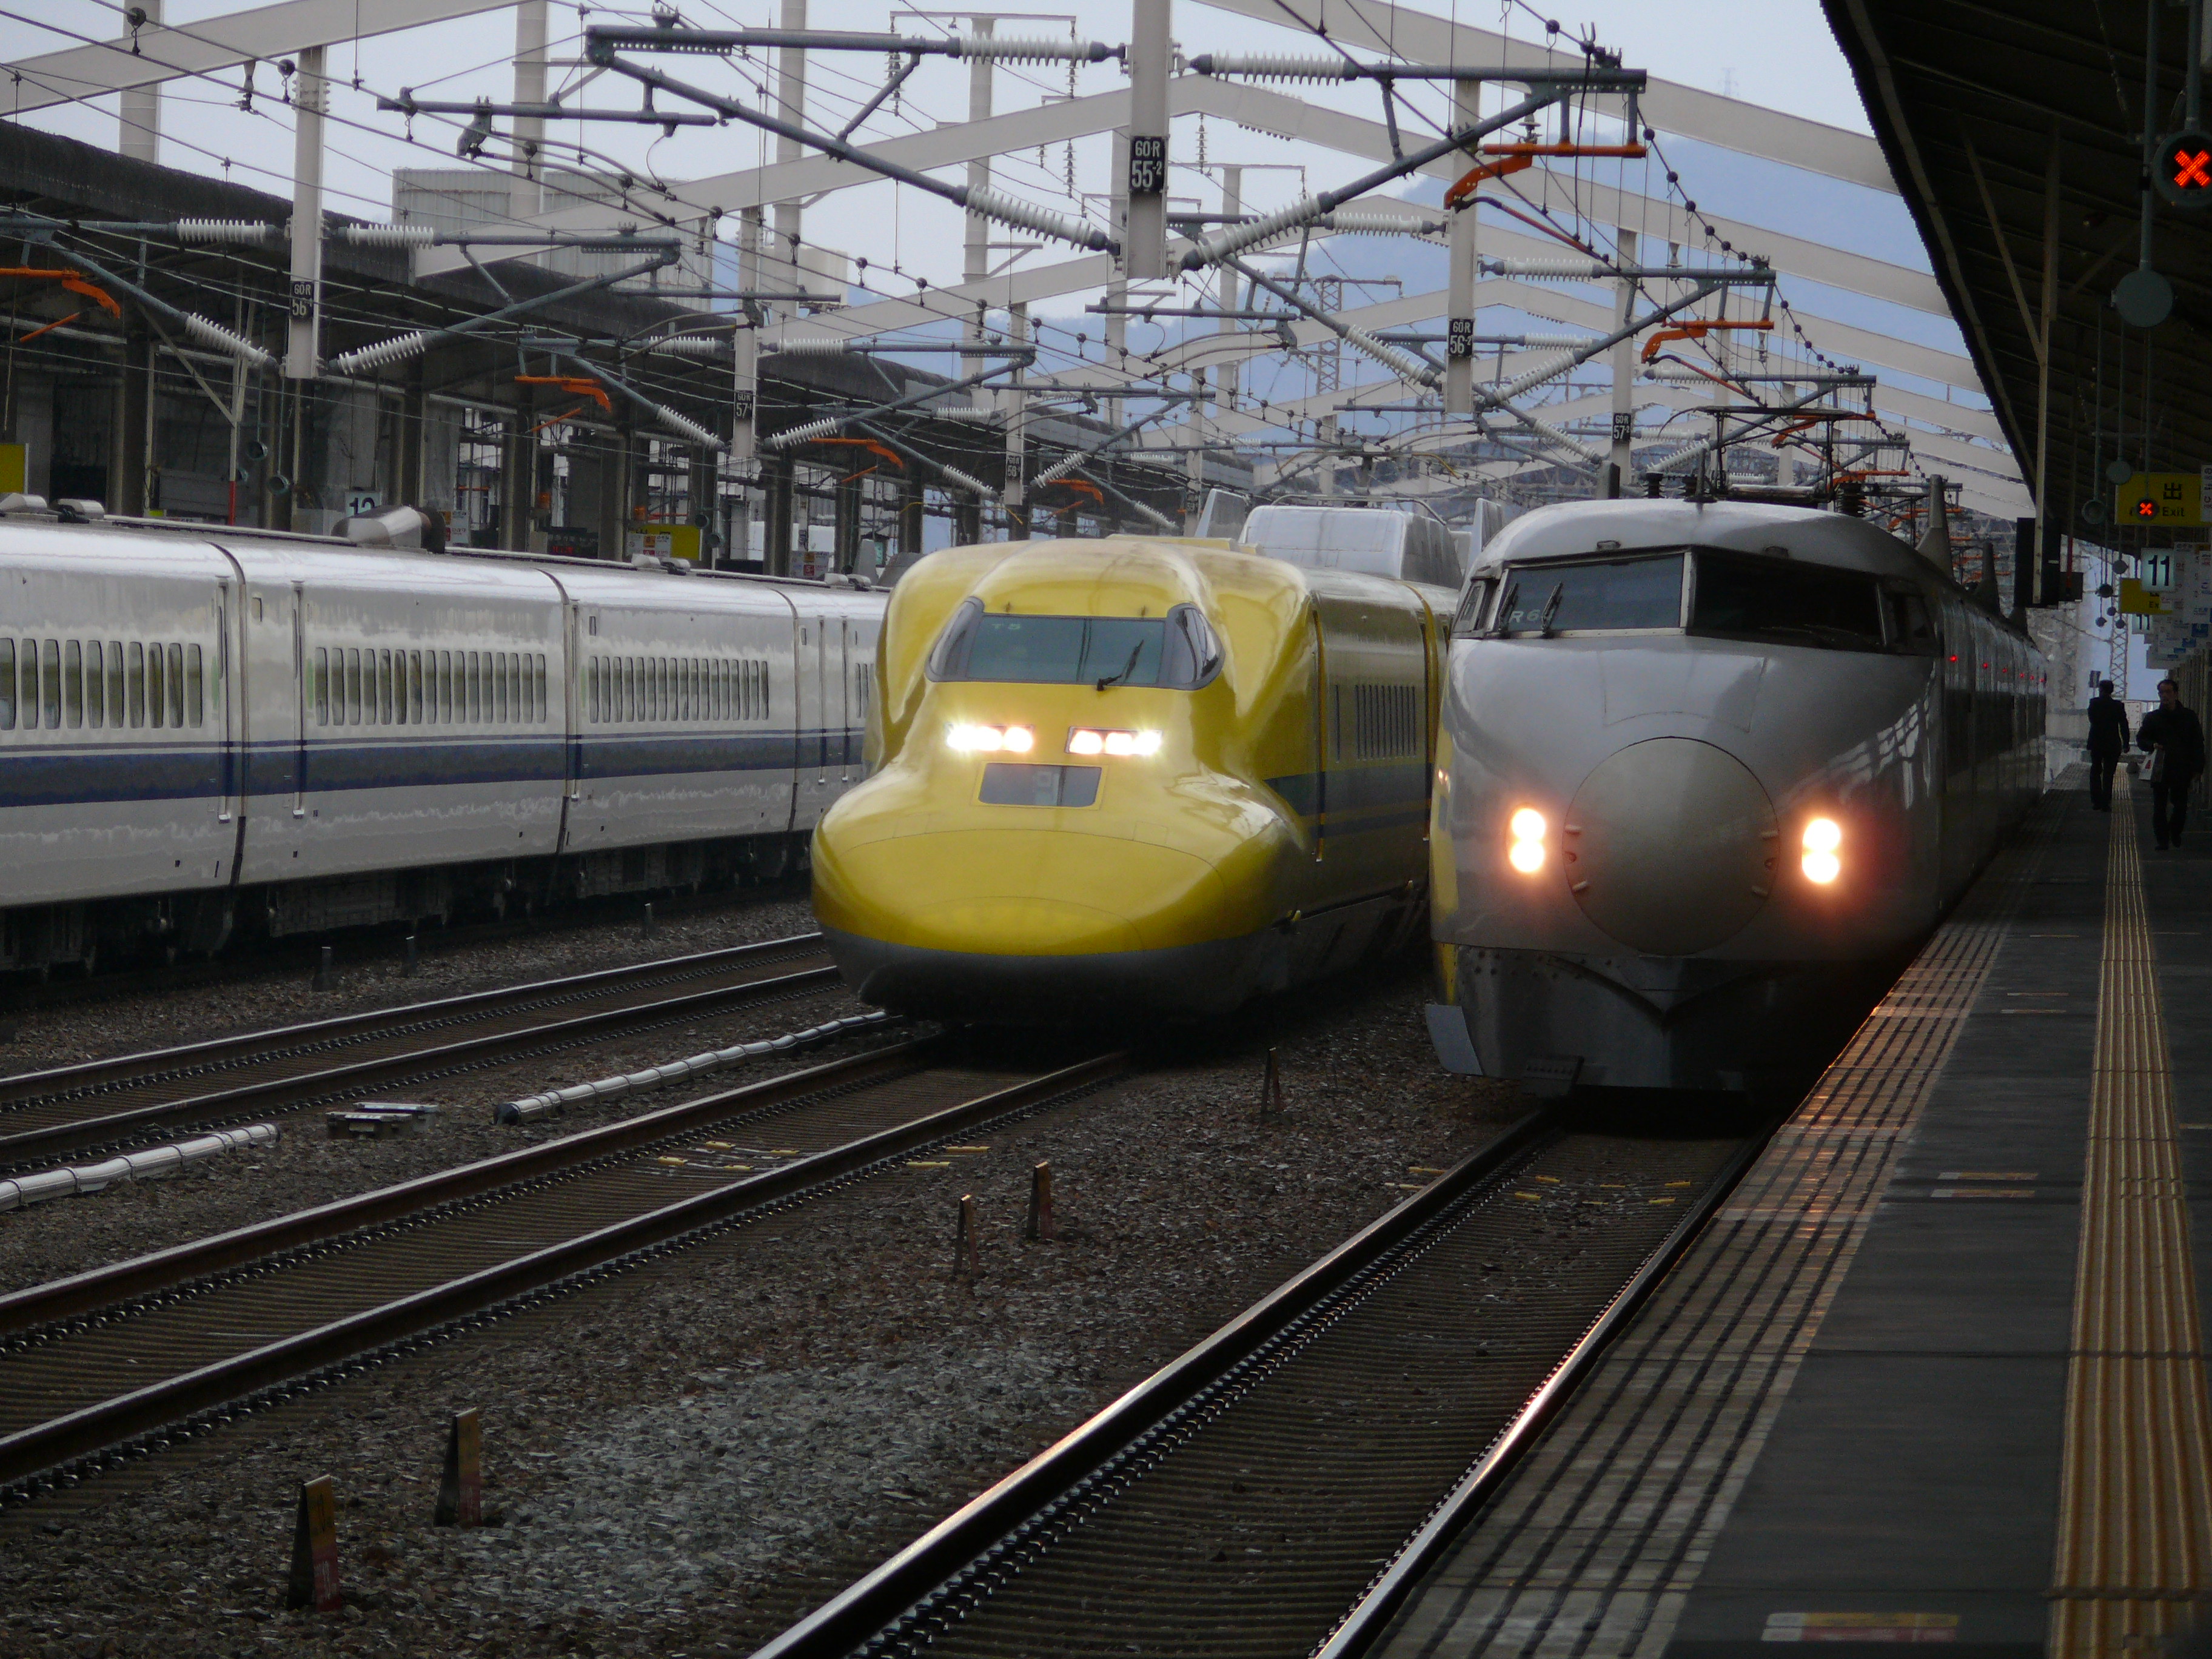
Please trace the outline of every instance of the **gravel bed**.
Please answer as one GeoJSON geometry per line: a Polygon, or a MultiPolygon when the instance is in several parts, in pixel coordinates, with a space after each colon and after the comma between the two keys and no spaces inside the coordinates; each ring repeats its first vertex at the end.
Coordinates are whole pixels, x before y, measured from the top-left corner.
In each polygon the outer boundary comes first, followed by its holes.
{"type": "Polygon", "coordinates": [[[989,1146],[866,1182],[196,1443],[187,1453],[0,1517],[0,1652],[142,1655],[715,1655],[744,1653],[1058,1437],[1528,1109],[1517,1090],[1437,1071],[1419,1020],[1425,976],[1410,961],[1363,983],[1343,981],[1154,1057],[1158,1069],[985,1137],[989,1146]],[[284,1611],[282,1600],[296,1482],[326,1472],[337,1477],[347,1610],[334,1616],[284,1611]],[[429,1525],[446,1412],[469,1404],[484,1410],[490,1528],[463,1533],[429,1525]],[[1052,1160],[1064,1237],[1053,1245],[1020,1240],[1030,1165],[1052,1160]],[[974,1194],[982,1219],[982,1275],[971,1282],[950,1275],[953,1217],[961,1194],[974,1194]],[[1290,1112],[1276,1121],[1257,1115],[1261,1055],[1279,1044],[1290,1112]]]}
{"type": "Polygon", "coordinates": [[[495,1107],[523,1094],[631,1073],[706,1051],[805,1029],[861,1011],[861,1005],[839,987],[827,988],[535,1059],[521,1060],[371,1097],[438,1105],[439,1117],[421,1134],[388,1139],[330,1139],[321,1108],[277,1115],[280,1139],[271,1146],[219,1155],[162,1180],[113,1185],[96,1193],[58,1199],[0,1215],[0,1291],[20,1288],[666,1107],[687,1099],[914,1037],[920,1027],[896,1024],[865,1030],[795,1053],[741,1061],[702,1080],[637,1092],[526,1124],[498,1127],[490,1119],[495,1107]]]}
{"type": "Polygon", "coordinates": [[[352,957],[343,939],[336,944],[337,984],[328,993],[313,991],[309,971],[256,975],[181,988],[126,993],[92,1001],[11,1012],[0,1024],[16,1027],[15,1040],[0,1044],[0,1073],[13,1074],[262,1030],[814,932],[816,925],[804,884],[778,884],[748,902],[662,919],[651,936],[641,934],[636,919],[547,927],[542,931],[479,941],[441,939],[434,930],[425,932],[417,975],[403,977],[397,962],[381,955],[365,961],[352,957]]]}

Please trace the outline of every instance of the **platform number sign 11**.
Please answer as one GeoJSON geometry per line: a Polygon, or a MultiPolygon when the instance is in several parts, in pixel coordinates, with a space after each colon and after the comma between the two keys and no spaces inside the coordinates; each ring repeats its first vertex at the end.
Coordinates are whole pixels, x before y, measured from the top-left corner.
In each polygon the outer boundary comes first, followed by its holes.
{"type": "Polygon", "coordinates": [[[1167,177],[1167,139],[1161,136],[1133,136],[1130,140],[1127,190],[1132,196],[1158,195],[1164,191],[1167,177]]]}
{"type": "Polygon", "coordinates": [[[2212,131],[2191,128],[2168,136],[2161,140],[2153,170],[2154,185],[2168,203],[2185,209],[2199,210],[2212,204],[2212,131]]]}

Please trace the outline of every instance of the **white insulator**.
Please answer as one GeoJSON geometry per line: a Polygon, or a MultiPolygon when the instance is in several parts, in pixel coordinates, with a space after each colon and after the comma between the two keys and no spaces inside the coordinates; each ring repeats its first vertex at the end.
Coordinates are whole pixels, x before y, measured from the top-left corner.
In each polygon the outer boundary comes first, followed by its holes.
{"type": "Polygon", "coordinates": [[[423,224],[357,224],[345,227],[339,231],[340,239],[355,246],[375,246],[428,247],[434,244],[436,232],[434,227],[423,224]]]}
{"type": "Polygon", "coordinates": [[[436,337],[429,331],[420,331],[343,354],[330,362],[329,368],[339,374],[353,374],[421,356],[436,337]]]}
{"type": "Polygon", "coordinates": [[[1358,67],[1341,57],[1277,54],[1212,54],[1208,66],[1211,74],[1242,76],[1255,79],[1294,82],[1338,82],[1356,77],[1358,67]]]}
{"type": "Polygon", "coordinates": [[[829,435],[841,429],[849,417],[842,416],[826,417],[777,433],[766,440],[767,447],[778,450],[799,446],[818,437],[829,435]]]}
{"type": "Polygon", "coordinates": [[[955,467],[945,465],[939,468],[944,478],[952,483],[994,501],[999,499],[999,492],[972,476],[955,467]]]}
{"type": "Polygon", "coordinates": [[[725,441],[674,410],[655,404],[654,410],[656,416],[663,424],[699,447],[718,452],[727,447],[725,441]]]}
{"type": "Polygon", "coordinates": [[[849,349],[849,342],[842,337],[819,338],[819,337],[783,339],[772,349],[779,355],[819,356],[846,355],[849,349]]]}
{"type": "Polygon", "coordinates": [[[1437,234],[1446,228],[1441,222],[1408,219],[1382,213],[1339,212],[1322,216],[1316,222],[1318,228],[1349,234],[1413,236],[1437,234]]]}
{"type": "Polygon", "coordinates": [[[1527,334],[1518,337],[1519,344],[1525,349],[1559,348],[1573,349],[1596,344],[1595,337],[1585,335],[1540,334],[1527,334]]]}
{"type": "Polygon", "coordinates": [[[958,57],[963,60],[990,60],[1000,62],[1062,62],[1073,58],[1085,63],[1091,60],[1089,44],[1044,37],[958,36],[958,57]]]}
{"type": "Polygon", "coordinates": [[[1556,447],[1565,449],[1577,455],[1591,465],[1601,465],[1602,458],[1559,428],[1522,411],[1514,410],[1514,415],[1533,431],[1556,447]]]}
{"type": "Polygon", "coordinates": [[[988,406],[946,406],[927,408],[926,412],[939,418],[964,422],[979,422],[996,421],[1000,416],[1000,411],[988,406]]]}
{"type": "Polygon", "coordinates": [[[970,189],[966,193],[966,206],[972,210],[1013,226],[1032,230],[1084,248],[1103,248],[1108,240],[1103,231],[1043,208],[988,189],[970,189]]]}
{"type": "Polygon", "coordinates": [[[1218,263],[1247,248],[1273,239],[1285,231],[1307,223],[1322,215],[1321,204],[1309,193],[1285,208],[1246,223],[1227,227],[1212,237],[1200,240],[1185,258],[1187,269],[1199,263],[1218,263]]]}
{"type": "Polygon", "coordinates": [[[1348,326],[1344,337],[1409,384],[1427,386],[1437,383],[1439,377],[1435,370],[1362,330],[1348,326]]]}
{"type": "Polygon", "coordinates": [[[186,331],[204,343],[222,350],[258,368],[269,368],[276,361],[270,354],[220,325],[195,313],[187,312],[179,313],[186,331]]]}
{"type": "Polygon", "coordinates": [[[1497,396],[1508,400],[1519,396],[1540,384],[1578,366],[1585,358],[1581,353],[1571,351],[1549,354],[1508,385],[1498,390],[1497,396]]]}
{"type": "Polygon", "coordinates": [[[1616,276],[1620,273],[1601,262],[1594,260],[1552,260],[1486,258],[1480,260],[1480,268],[1486,274],[1558,280],[1598,280],[1616,276]]]}
{"type": "Polygon", "coordinates": [[[1181,534],[1182,527],[1179,523],[1139,500],[1130,498],[1130,503],[1139,514],[1152,520],[1163,530],[1171,534],[1181,534]]]}
{"type": "Polygon", "coordinates": [[[202,219],[185,219],[176,222],[177,240],[185,243],[222,243],[251,245],[264,245],[280,239],[283,227],[257,222],[202,219]]]}
{"type": "Polygon", "coordinates": [[[654,342],[647,349],[653,352],[677,356],[704,358],[726,355],[731,348],[726,340],[708,337],[692,336],[678,336],[654,342]]]}

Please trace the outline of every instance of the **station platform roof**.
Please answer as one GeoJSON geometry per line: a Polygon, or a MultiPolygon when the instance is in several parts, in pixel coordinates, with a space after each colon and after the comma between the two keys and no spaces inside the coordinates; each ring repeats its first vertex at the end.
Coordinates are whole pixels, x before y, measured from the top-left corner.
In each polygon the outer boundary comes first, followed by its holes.
{"type": "MultiPolygon", "coordinates": [[[[2115,457],[2115,431],[2125,434],[2121,454],[2137,470],[2194,472],[2212,457],[2212,404],[2201,391],[2212,379],[2212,220],[2160,202],[2152,222],[2152,266],[2172,285],[2171,319],[2147,330],[2127,325],[2112,307],[2114,287],[2138,266],[2142,211],[2148,18],[2143,4],[2085,6],[2043,0],[1998,6],[1975,0],[1825,0],[1826,14],[1855,73],[1870,119],[2025,474],[2034,480],[2039,453],[2048,454],[2046,514],[2067,533],[2095,534],[2079,510],[2087,500],[2113,501],[2100,466],[2115,457]]],[[[2161,5],[2151,102],[2159,133],[2183,125],[2187,12],[2161,5]]]]}

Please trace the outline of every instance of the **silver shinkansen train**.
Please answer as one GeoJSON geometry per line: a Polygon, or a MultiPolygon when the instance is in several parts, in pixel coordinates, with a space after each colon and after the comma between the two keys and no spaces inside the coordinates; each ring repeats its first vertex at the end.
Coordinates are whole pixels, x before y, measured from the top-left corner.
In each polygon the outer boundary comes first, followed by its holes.
{"type": "Polygon", "coordinates": [[[859,779],[882,595],[823,585],[505,554],[368,550],[341,540],[141,520],[70,523],[21,509],[0,516],[0,969],[90,962],[103,946],[216,949],[237,929],[276,935],[596,895],[687,886],[733,873],[778,874],[804,859],[806,838],[827,806],[859,779]]]}
{"type": "Polygon", "coordinates": [[[1858,518],[1779,507],[1627,500],[1562,505],[1516,520],[1486,548],[1456,613],[1441,723],[1431,845],[1433,927],[1443,1000],[1430,1009],[1431,1030],[1446,1066],[1544,1084],[1750,1092],[1796,1076],[1826,1021],[1851,1016],[1932,927],[2042,789],[2046,666],[2030,642],[1905,544],[1858,518]]]}

